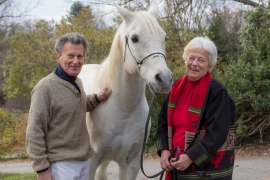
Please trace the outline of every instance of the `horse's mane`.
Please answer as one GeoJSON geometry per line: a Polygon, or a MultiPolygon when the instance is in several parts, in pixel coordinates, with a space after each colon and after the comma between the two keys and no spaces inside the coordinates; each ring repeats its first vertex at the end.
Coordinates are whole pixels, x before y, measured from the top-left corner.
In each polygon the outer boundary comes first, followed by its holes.
{"type": "Polygon", "coordinates": [[[112,43],[109,55],[102,63],[100,67],[97,71],[96,78],[96,83],[99,88],[101,88],[105,86],[107,84],[109,88],[112,88],[112,85],[114,77],[114,72],[116,69],[117,65],[117,61],[121,55],[119,49],[121,49],[121,42],[120,38],[121,38],[120,33],[123,26],[122,24],[121,24],[118,29],[113,40],[113,43],[112,43]]]}
{"type": "MultiPolygon", "coordinates": [[[[122,53],[123,52],[119,50],[123,47],[124,48],[122,44],[124,36],[127,33],[124,31],[124,27],[123,22],[118,28],[112,43],[109,55],[102,63],[96,74],[96,83],[99,88],[105,87],[106,83],[111,89],[113,83],[115,72],[119,63],[123,62],[122,53]]],[[[163,33],[164,31],[163,30],[158,23],[158,21],[151,15],[148,12],[144,11],[140,11],[134,13],[136,17],[143,25],[147,33],[153,33],[158,35],[163,33]]]]}

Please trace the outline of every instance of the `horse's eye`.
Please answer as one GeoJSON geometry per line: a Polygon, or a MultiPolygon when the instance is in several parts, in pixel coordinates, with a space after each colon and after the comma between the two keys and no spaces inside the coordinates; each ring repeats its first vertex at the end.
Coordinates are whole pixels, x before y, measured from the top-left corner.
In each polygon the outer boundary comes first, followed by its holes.
{"type": "Polygon", "coordinates": [[[137,35],[133,35],[132,34],[131,39],[133,43],[137,43],[139,40],[138,36],[137,35]]]}
{"type": "Polygon", "coordinates": [[[165,42],[168,38],[168,37],[166,34],[165,38],[165,42]]]}

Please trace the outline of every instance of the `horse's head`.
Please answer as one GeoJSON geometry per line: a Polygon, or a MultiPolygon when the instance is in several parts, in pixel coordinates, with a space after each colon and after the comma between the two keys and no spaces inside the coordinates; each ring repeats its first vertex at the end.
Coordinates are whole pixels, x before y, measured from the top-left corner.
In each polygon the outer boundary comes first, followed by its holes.
{"type": "Polygon", "coordinates": [[[166,57],[165,46],[166,34],[159,24],[157,20],[159,12],[158,6],[155,2],[149,9],[148,12],[144,11],[137,12],[133,13],[122,7],[115,5],[119,13],[123,19],[122,41],[124,46],[124,66],[126,70],[129,73],[133,75],[140,75],[149,86],[152,92],[157,95],[162,94],[166,94],[170,91],[173,80],[172,72],[168,68],[166,64],[166,57]]]}

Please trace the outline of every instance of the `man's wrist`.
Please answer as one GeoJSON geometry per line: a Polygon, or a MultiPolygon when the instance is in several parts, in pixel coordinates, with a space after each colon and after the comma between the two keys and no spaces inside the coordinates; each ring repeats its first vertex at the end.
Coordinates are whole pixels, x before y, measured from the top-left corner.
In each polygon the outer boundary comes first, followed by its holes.
{"type": "Polygon", "coordinates": [[[48,168],[35,172],[37,173],[41,173],[46,171],[50,168],[48,166],[48,168]]]}
{"type": "Polygon", "coordinates": [[[95,100],[98,102],[96,103],[100,103],[99,99],[98,98],[97,94],[93,94],[95,95],[95,100]]]}

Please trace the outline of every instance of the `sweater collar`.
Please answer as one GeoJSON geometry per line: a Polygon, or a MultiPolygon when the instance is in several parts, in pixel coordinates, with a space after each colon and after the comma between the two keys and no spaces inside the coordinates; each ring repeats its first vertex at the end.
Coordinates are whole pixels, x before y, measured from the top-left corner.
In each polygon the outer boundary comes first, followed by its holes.
{"type": "Polygon", "coordinates": [[[61,66],[59,63],[58,66],[57,66],[55,71],[53,72],[62,79],[67,81],[75,83],[74,82],[76,81],[77,77],[78,76],[71,76],[67,74],[61,66]]]}

